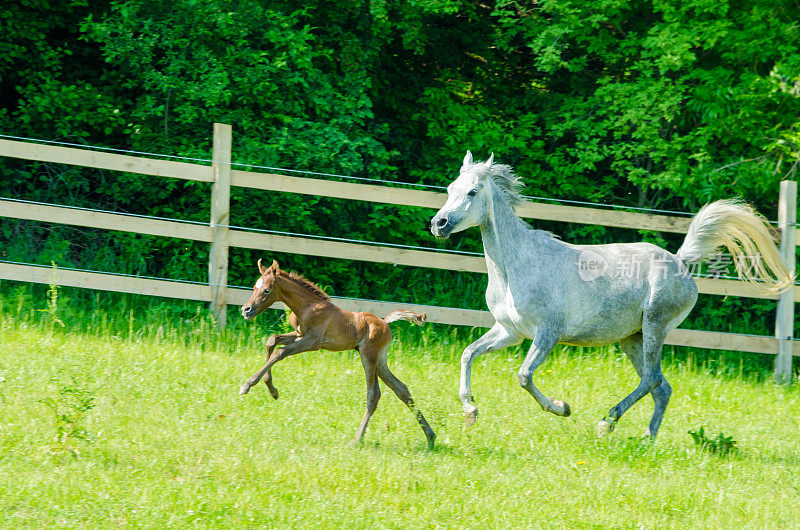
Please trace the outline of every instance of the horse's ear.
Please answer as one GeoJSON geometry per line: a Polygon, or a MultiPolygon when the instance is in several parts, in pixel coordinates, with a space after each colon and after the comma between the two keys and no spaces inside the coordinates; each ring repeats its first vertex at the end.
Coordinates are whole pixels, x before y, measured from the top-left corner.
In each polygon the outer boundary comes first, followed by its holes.
{"type": "Polygon", "coordinates": [[[260,258],[257,263],[260,272],[263,276],[266,273],[267,269],[267,268],[263,266],[262,261],[260,258]]]}
{"type": "Polygon", "coordinates": [[[462,165],[465,166],[473,164],[473,157],[471,151],[467,150],[466,154],[464,158],[463,163],[462,165]]]}
{"type": "Polygon", "coordinates": [[[492,167],[494,157],[493,152],[492,152],[488,160],[486,160],[485,164],[487,168],[491,168],[491,165],[492,167]]]}
{"type": "Polygon", "coordinates": [[[280,268],[278,262],[275,260],[273,260],[271,267],[277,275],[278,272],[280,272],[280,268]]]}

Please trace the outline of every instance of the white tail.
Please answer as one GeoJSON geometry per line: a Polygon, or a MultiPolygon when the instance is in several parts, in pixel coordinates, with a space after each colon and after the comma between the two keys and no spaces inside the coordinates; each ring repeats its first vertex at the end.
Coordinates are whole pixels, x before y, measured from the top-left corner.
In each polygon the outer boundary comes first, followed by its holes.
{"type": "Polygon", "coordinates": [[[427,320],[426,314],[419,314],[406,309],[398,309],[389,313],[385,319],[386,324],[400,320],[405,320],[417,325],[420,326],[427,320]]]}
{"type": "Polygon", "coordinates": [[[793,280],[793,272],[787,271],[775,243],[775,239],[764,217],[747,204],[735,199],[717,201],[706,205],[692,219],[686,238],[677,253],[677,257],[686,263],[702,261],[708,258],[720,247],[725,246],[733,258],[737,272],[744,281],[759,283],[770,293],[779,293],[791,287],[793,280]]]}

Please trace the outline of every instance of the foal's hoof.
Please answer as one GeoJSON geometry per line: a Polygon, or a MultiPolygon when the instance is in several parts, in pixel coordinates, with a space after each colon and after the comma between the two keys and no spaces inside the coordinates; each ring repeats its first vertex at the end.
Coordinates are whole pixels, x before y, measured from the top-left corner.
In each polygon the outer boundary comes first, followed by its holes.
{"type": "Polygon", "coordinates": [[[553,410],[553,413],[559,416],[566,417],[570,416],[571,412],[570,406],[566,402],[558,400],[554,400],[553,403],[557,408],[556,410],[553,410]]]}
{"type": "Polygon", "coordinates": [[[429,451],[433,450],[436,437],[435,433],[431,433],[431,435],[427,437],[427,448],[429,451]]]}
{"type": "Polygon", "coordinates": [[[615,428],[615,424],[602,419],[597,426],[597,435],[600,437],[604,436],[612,432],[615,428]]]}
{"type": "Polygon", "coordinates": [[[245,384],[241,386],[239,390],[239,394],[240,396],[244,395],[248,393],[250,389],[250,386],[246,384],[245,384]]]}
{"type": "Polygon", "coordinates": [[[273,387],[269,387],[269,392],[273,399],[277,400],[279,397],[279,393],[277,389],[273,387]]]}

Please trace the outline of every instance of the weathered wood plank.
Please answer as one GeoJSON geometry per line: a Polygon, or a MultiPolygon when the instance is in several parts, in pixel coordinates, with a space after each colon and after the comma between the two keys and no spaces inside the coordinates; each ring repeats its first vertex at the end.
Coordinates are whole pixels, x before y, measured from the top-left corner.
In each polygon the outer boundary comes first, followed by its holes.
{"type": "Polygon", "coordinates": [[[614,227],[678,233],[687,233],[691,219],[687,217],[682,217],[613,210],[606,210],[588,207],[582,207],[529,201],[524,203],[517,208],[517,213],[522,217],[546,220],[551,220],[575,223],[600,225],[614,227]]]}
{"type": "Polygon", "coordinates": [[[120,214],[88,211],[57,206],[30,204],[4,200],[0,200],[0,217],[6,217],[104,229],[209,242],[211,241],[210,226],[198,225],[120,214]]]}
{"type": "MultiPolygon", "coordinates": [[[[792,376],[792,364],[794,325],[794,312],[795,294],[791,291],[786,291],[780,295],[776,315],[776,337],[778,341],[778,349],[775,367],[775,381],[780,384],[787,384],[791,382],[792,376]]],[[[791,181],[781,181],[780,189],[778,221],[782,236],[780,250],[781,256],[788,270],[793,274],[796,269],[796,243],[794,239],[796,234],[797,208],[797,182],[791,181]]]]}
{"type": "MultiPolygon", "coordinates": [[[[665,342],[667,344],[700,348],[716,349],[771,354],[777,354],[778,345],[775,338],[767,336],[761,336],[682,329],[676,329],[669,334],[665,342]]],[[[797,351],[800,356],[800,341],[798,340],[797,351]]]]}
{"type": "Polygon", "coordinates": [[[213,182],[212,167],[191,163],[163,160],[66,147],[5,140],[0,140],[0,156],[88,167],[133,173],[208,182],[213,182]]]}
{"type": "Polygon", "coordinates": [[[99,273],[67,270],[5,263],[0,263],[0,278],[9,280],[74,287],[135,294],[201,301],[210,301],[210,288],[206,285],[191,284],[176,282],[99,273]]]}
{"type": "Polygon", "coordinates": [[[212,165],[214,179],[211,192],[211,202],[210,221],[212,240],[209,252],[209,284],[211,288],[211,310],[215,317],[218,326],[224,328],[226,323],[227,307],[226,295],[228,274],[229,252],[230,194],[230,183],[232,144],[232,126],[215,122],[214,127],[212,165]]]}
{"type": "Polygon", "coordinates": [[[778,295],[764,291],[756,284],[737,280],[706,278],[695,278],[700,293],[724,296],[736,296],[754,298],[778,300],[778,295]]]}
{"type": "MultiPolygon", "coordinates": [[[[492,327],[494,320],[488,311],[473,310],[436,306],[408,303],[388,302],[372,300],[365,300],[331,297],[332,301],[341,308],[350,311],[357,311],[370,312],[379,316],[384,317],[393,310],[402,308],[426,314],[429,322],[436,323],[475,327],[492,327]]],[[[252,291],[241,289],[231,289],[230,303],[242,306],[250,297],[252,291]]]]}
{"type": "Polygon", "coordinates": [[[277,252],[347,259],[372,262],[440,269],[486,273],[485,259],[481,256],[467,256],[458,254],[397,248],[363,244],[268,234],[233,230],[229,236],[230,246],[265,250],[277,252]]]}
{"type": "MultiPolygon", "coordinates": [[[[232,185],[264,190],[350,199],[399,205],[414,206],[438,209],[446,202],[445,193],[316,179],[267,173],[248,172],[232,170],[232,185]]],[[[516,210],[521,217],[588,224],[597,224],[616,227],[683,233],[687,232],[690,219],[681,217],[599,209],[537,202],[526,202],[516,210]]]]}

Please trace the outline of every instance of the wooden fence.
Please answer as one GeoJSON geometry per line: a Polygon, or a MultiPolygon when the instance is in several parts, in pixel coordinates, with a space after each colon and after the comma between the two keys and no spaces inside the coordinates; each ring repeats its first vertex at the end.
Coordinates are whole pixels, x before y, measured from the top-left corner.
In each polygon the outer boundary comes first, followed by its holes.
{"type": "MultiPolygon", "coordinates": [[[[0,156],[73,165],[160,177],[183,179],[209,183],[211,188],[211,208],[209,225],[50,205],[40,205],[0,199],[0,216],[200,241],[210,244],[208,285],[141,278],[94,272],[61,270],[13,263],[0,263],[0,278],[38,283],[49,283],[54,280],[60,285],[210,302],[219,325],[225,326],[225,307],[229,304],[241,305],[249,296],[249,290],[227,287],[228,248],[237,247],[327,257],[347,257],[355,260],[480,273],[487,273],[484,257],[441,252],[237,230],[229,227],[230,187],[235,186],[285,193],[306,194],[397,205],[438,209],[445,201],[447,194],[379,185],[333,181],[276,174],[235,170],[231,168],[232,132],[230,125],[215,124],[211,166],[18,141],[0,140],[0,156]]],[[[765,294],[754,286],[737,280],[697,278],[700,293],[777,300],[775,337],[681,329],[675,329],[666,339],[667,344],[772,354],[776,355],[776,381],[790,381],[792,356],[800,356],[800,341],[793,340],[794,303],[800,300],[800,285],[778,296],[765,294]]],[[[527,202],[517,210],[520,215],[527,218],[679,233],[686,233],[690,218],[533,202],[527,202]]],[[[345,309],[368,311],[383,315],[399,306],[427,313],[430,322],[490,328],[494,321],[488,311],[342,298],[333,299],[345,309]]],[[[790,269],[795,268],[797,182],[783,181],[779,201],[779,228],[782,234],[781,253],[790,269]]]]}

